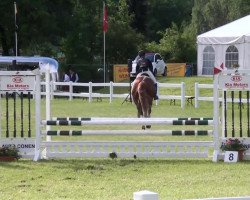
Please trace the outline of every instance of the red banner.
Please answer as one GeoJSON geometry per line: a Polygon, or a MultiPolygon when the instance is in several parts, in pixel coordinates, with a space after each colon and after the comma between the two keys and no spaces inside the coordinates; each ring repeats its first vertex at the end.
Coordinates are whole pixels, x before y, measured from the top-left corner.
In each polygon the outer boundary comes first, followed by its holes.
{"type": "Polygon", "coordinates": [[[108,15],[107,8],[105,3],[104,1],[103,12],[103,32],[107,32],[108,28],[108,15]]]}

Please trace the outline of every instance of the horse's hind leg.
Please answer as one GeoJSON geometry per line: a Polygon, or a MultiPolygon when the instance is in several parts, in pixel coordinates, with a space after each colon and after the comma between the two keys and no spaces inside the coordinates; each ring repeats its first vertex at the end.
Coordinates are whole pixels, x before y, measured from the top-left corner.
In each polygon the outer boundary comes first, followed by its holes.
{"type": "MultiPolygon", "coordinates": [[[[143,101],[142,106],[142,117],[145,118],[149,118],[150,116],[148,112],[148,107],[146,106],[148,106],[146,101],[143,101]]],[[[148,129],[151,128],[151,125],[143,125],[142,128],[144,131],[147,127],[148,129]]]]}
{"type": "MultiPolygon", "coordinates": [[[[144,102],[143,116],[146,118],[150,118],[151,110],[152,103],[151,105],[148,101],[144,101],[144,102]]],[[[146,125],[145,127],[148,129],[152,128],[151,127],[151,125],[146,125]]]]}
{"type": "MultiPolygon", "coordinates": [[[[148,109],[148,113],[147,114],[148,118],[150,118],[151,110],[151,105],[148,109]]],[[[146,128],[150,129],[151,127],[151,125],[146,125],[146,128]]]]}
{"type": "MultiPolygon", "coordinates": [[[[138,114],[137,112],[138,119],[139,118],[143,117],[143,111],[141,106],[140,103],[137,105],[138,114]]],[[[145,130],[145,125],[144,126],[143,124],[142,129],[145,130]]]]}
{"type": "Polygon", "coordinates": [[[142,109],[140,105],[140,103],[138,103],[137,106],[137,116],[139,119],[142,115],[142,109]]]}

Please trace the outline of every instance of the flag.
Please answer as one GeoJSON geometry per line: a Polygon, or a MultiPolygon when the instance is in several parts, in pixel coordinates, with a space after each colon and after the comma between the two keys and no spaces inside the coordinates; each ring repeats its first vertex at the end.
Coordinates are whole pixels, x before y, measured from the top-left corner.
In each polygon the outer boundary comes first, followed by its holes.
{"type": "Polygon", "coordinates": [[[107,32],[108,28],[108,16],[107,7],[105,3],[105,0],[103,3],[103,32],[107,32]]]}
{"type": "Polygon", "coordinates": [[[214,70],[214,75],[220,73],[224,68],[224,64],[223,63],[219,66],[221,67],[214,67],[214,69],[213,72],[214,70]]]}

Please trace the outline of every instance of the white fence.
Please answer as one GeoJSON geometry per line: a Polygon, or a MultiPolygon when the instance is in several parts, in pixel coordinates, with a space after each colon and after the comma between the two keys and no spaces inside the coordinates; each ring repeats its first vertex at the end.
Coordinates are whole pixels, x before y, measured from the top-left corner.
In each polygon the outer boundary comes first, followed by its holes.
{"type": "Polygon", "coordinates": [[[213,91],[213,84],[200,84],[196,82],[195,85],[195,93],[194,98],[195,96],[194,100],[195,98],[195,108],[198,108],[199,106],[199,101],[213,101],[213,99],[214,99],[212,95],[211,97],[205,96],[200,96],[200,89],[209,89],[213,91]]]}
{"type": "MultiPolygon", "coordinates": [[[[198,108],[199,106],[199,101],[209,101],[213,102],[214,101],[214,97],[213,96],[209,97],[211,96],[202,96],[200,95],[200,91],[201,89],[210,90],[212,94],[214,89],[214,88],[213,84],[200,84],[196,82],[195,85],[194,91],[195,93],[194,97],[195,103],[195,108],[198,108]]],[[[219,102],[222,102],[223,98],[222,96],[224,94],[220,94],[222,95],[219,97],[219,102]]],[[[241,101],[242,103],[246,103],[247,101],[247,99],[242,98],[241,101]]],[[[227,98],[227,102],[232,102],[232,99],[231,98],[227,98]]],[[[239,102],[239,98],[234,98],[235,103],[236,102],[239,102]]]]}
{"type": "MultiPolygon", "coordinates": [[[[108,98],[111,104],[114,98],[122,98],[124,99],[129,98],[130,83],[116,83],[112,82],[106,83],[91,83],[93,82],[85,83],[61,82],[50,82],[50,94],[52,99],[57,96],[66,97],[72,101],[73,97],[77,97],[86,98],[90,102],[92,102],[94,98],[101,100],[101,98],[108,98]],[[115,87],[120,87],[127,88],[127,93],[115,93],[114,90],[115,87]],[[106,89],[106,93],[97,93],[93,92],[96,87],[105,87],[109,90],[106,89]],[[79,89],[78,91],[83,89],[87,92],[74,92],[75,87],[79,89]],[[61,89],[66,86],[68,90],[63,90],[61,89]]],[[[186,87],[184,82],[179,83],[158,83],[158,92],[159,100],[155,101],[157,106],[161,100],[168,100],[172,101],[179,100],[181,101],[181,107],[184,108],[186,103],[190,103],[190,100],[194,99],[194,104],[195,108],[199,108],[199,101],[209,101],[213,102],[213,84],[201,84],[196,81],[194,88],[194,95],[186,96],[186,91],[185,87],[186,87]],[[164,93],[164,89],[174,89],[176,94],[179,92],[179,95],[168,94],[164,93]],[[201,90],[210,90],[211,96],[201,96],[201,90]]],[[[42,88],[44,88],[41,94],[44,95],[46,94],[45,86],[46,84],[45,82],[41,82],[42,88]]],[[[222,97],[219,97],[219,101],[222,102],[222,97]]],[[[247,99],[242,99],[243,104],[247,99]]],[[[236,97],[234,101],[239,101],[236,97]]],[[[228,103],[232,99],[227,99],[228,103]]]]}
{"type": "MultiPolygon", "coordinates": [[[[130,84],[128,83],[116,83],[112,82],[106,83],[91,83],[93,82],[85,83],[63,82],[50,82],[50,94],[52,99],[57,96],[61,96],[68,97],[70,101],[71,99],[72,101],[73,97],[78,97],[87,98],[89,102],[93,102],[93,98],[109,98],[110,104],[114,98],[124,98],[124,99],[129,96],[130,84]],[[109,88],[107,93],[97,93],[93,92],[95,87],[105,87],[109,88]],[[120,94],[114,93],[114,88],[117,87],[123,87],[128,89],[127,93],[120,94]],[[84,90],[89,92],[74,92],[74,89],[78,89],[78,91],[82,90],[84,87],[84,90]],[[66,86],[67,90],[63,91],[62,89],[66,86]],[[53,88],[59,88],[55,90],[51,88],[53,88]]],[[[186,99],[185,92],[185,84],[186,83],[182,82],[177,84],[175,83],[158,83],[158,95],[161,100],[167,99],[172,100],[180,100],[181,102],[181,107],[184,108],[185,106],[186,99]],[[180,91],[180,95],[167,95],[161,90],[165,88],[175,88],[175,89],[180,91]]],[[[42,88],[44,88],[41,94],[46,96],[46,82],[41,82],[42,88]]],[[[156,103],[157,104],[159,103],[159,99],[156,103]]]]}

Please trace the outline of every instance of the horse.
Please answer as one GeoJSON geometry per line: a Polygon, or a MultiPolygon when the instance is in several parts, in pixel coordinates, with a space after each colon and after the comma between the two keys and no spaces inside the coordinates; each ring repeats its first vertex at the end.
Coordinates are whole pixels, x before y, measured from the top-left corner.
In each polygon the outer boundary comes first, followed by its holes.
{"type": "MultiPolygon", "coordinates": [[[[135,104],[137,108],[137,116],[138,118],[142,117],[146,118],[150,118],[152,104],[155,94],[155,89],[153,80],[147,76],[142,74],[142,75],[136,77],[136,78],[133,83],[131,90],[132,99],[135,104]]],[[[146,125],[146,128],[151,128],[151,125],[146,125]]],[[[142,126],[142,129],[145,129],[145,126],[142,126]]]]}

